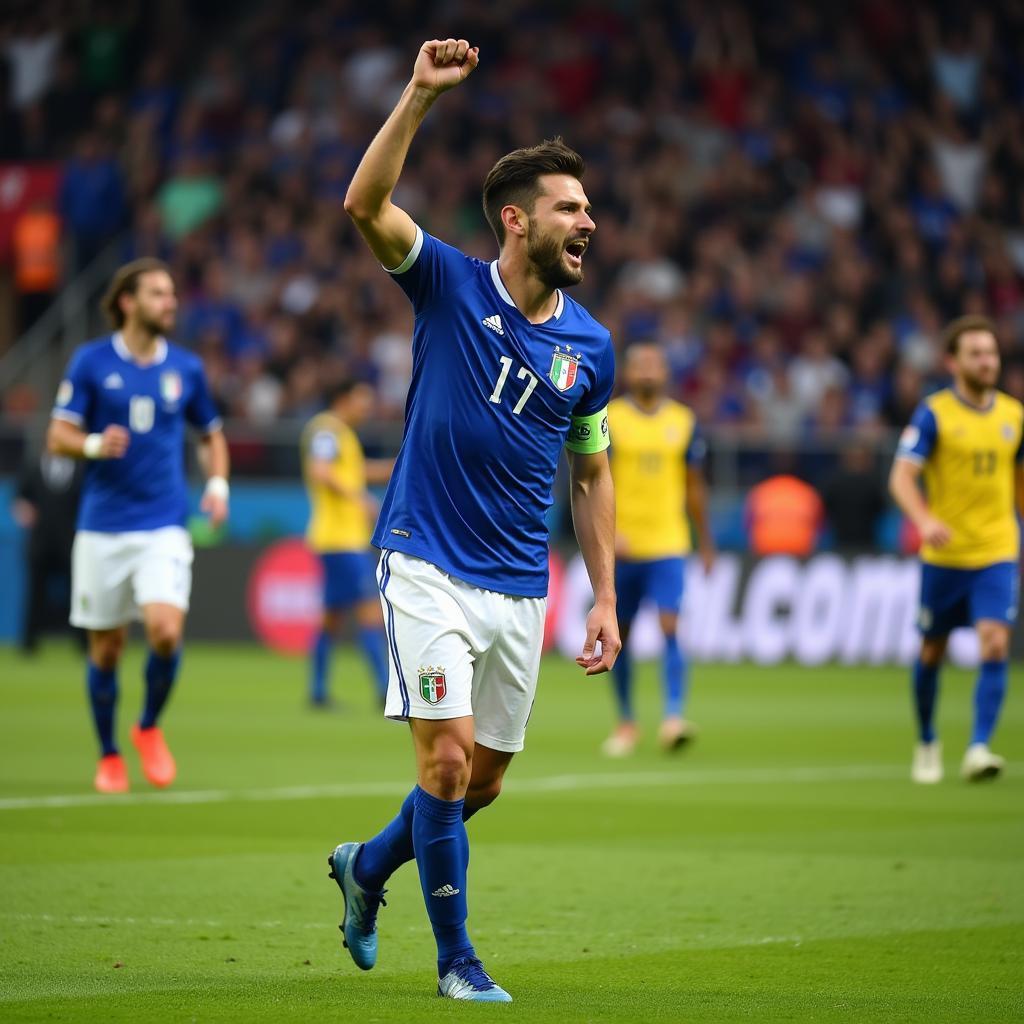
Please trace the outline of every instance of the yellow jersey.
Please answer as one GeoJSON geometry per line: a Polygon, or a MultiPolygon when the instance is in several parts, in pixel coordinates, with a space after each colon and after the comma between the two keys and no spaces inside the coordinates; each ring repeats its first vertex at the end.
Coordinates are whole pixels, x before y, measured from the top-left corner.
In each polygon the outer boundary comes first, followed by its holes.
{"type": "Polygon", "coordinates": [[[311,506],[311,515],[307,531],[307,541],[312,549],[319,552],[348,551],[365,551],[370,545],[371,526],[362,497],[366,485],[364,452],[356,433],[333,414],[326,412],[313,417],[303,430],[301,444],[303,472],[311,506]],[[329,462],[339,482],[357,497],[337,494],[311,478],[309,470],[313,460],[329,462]]]}
{"type": "Polygon", "coordinates": [[[616,491],[616,530],[625,548],[624,557],[633,560],[649,560],[687,555],[691,549],[691,534],[686,512],[686,467],[703,461],[705,446],[696,427],[695,414],[684,405],[666,398],[654,413],[645,413],[627,396],[612,400],[608,409],[612,472],[616,491]]]}
{"type": "Polygon", "coordinates": [[[929,511],[951,529],[951,540],[940,550],[923,544],[920,555],[923,561],[938,566],[973,569],[1005,561],[1016,561],[1019,556],[1019,535],[1015,499],[1015,469],[1022,456],[1022,434],[1024,430],[1024,405],[1003,392],[996,392],[986,410],[968,404],[950,387],[928,397],[919,406],[900,440],[897,456],[922,465],[929,511]]]}

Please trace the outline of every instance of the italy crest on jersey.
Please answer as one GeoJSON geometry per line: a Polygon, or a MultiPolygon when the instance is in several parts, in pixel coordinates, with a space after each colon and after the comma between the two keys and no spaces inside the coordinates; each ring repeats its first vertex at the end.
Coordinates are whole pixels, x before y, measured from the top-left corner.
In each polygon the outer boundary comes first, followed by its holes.
{"type": "Polygon", "coordinates": [[[561,350],[560,346],[556,346],[553,356],[549,374],[549,378],[559,391],[567,391],[573,386],[577,378],[578,367],[580,360],[580,355],[571,352],[571,347],[567,346],[565,351],[561,350]]]}
{"type": "Polygon", "coordinates": [[[445,675],[443,669],[436,669],[432,666],[425,671],[421,669],[419,675],[420,691],[424,700],[431,704],[438,704],[447,693],[445,675]]]}
{"type": "Polygon", "coordinates": [[[161,374],[160,379],[160,388],[161,396],[164,402],[170,404],[178,402],[182,395],[182,382],[180,374],[175,371],[166,371],[161,374]]]}

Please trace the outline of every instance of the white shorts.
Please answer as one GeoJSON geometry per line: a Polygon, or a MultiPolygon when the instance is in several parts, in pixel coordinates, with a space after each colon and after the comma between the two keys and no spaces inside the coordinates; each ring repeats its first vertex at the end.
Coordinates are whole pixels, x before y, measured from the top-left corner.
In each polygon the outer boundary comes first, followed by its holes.
{"type": "Polygon", "coordinates": [[[188,611],[193,555],[191,539],[185,528],[172,526],[154,530],[113,533],[82,531],[76,532],[72,553],[72,603],[70,621],[73,626],[93,630],[113,629],[140,617],[140,608],[151,603],[169,604],[184,611],[188,611]]]}
{"type": "Polygon", "coordinates": [[[377,569],[389,649],[389,683],[384,715],[394,720],[422,719],[441,720],[473,715],[476,742],[498,751],[515,752],[523,750],[526,727],[534,700],[542,650],[547,598],[518,597],[481,589],[452,577],[429,562],[395,551],[385,550],[377,569]]]}

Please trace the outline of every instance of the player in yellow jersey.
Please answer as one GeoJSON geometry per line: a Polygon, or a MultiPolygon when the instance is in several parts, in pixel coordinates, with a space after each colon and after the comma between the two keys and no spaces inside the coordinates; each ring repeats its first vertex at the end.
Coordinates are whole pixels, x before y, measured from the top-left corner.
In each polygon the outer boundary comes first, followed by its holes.
{"type": "Polygon", "coordinates": [[[324,576],[322,627],[311,651],[310,701],[315,705],[327,705],[330,648],[346,613],[355,610],[359,644],[371,668],[379,700],[385,699],[388,679],[387,648],[375,575],[375,560],[369,549],[376,506],[366,484],[386,483],[393,465],[392,461],[366,460],[356,430],[372,412],[376,395],[367,383],[349,380],[338,385],[331,391],[327,410],[314,417],[304,428],[301,442],[303,473],[312,509],[306,540],[322,561],[324,576]]]}
{"type": "Polygon", "coordinates": [[[663,352],[655,343],[638,343],[626,350],[624,366],[625,394],[608,405],[612,472],[615,484],[617,545],[616,576],[619,626],[623,647],[612,672],[619,722],[602,748],[610,757],[630,754],[639,738],[632,703],[633,667],[628,645],[630,627],[644,598],[655,602],[664,639],[663,662],[664,712],[658,738],[665,749],[675,750],[694,736],[694,726],[684,718],[688,668],[678,640],[678,620],[683,596],[685,558],[691,552],[690,516],[696,524],[701,561],[708,572],[714,560],[714,546],[708,523],[702,467],[706,449],[691,409],[666,397],[668,369],[663,352]]]}
{"type": "Polygon", "coordinates": [[[1024,405],[996,389],[1000,368],[999,348],[992,324],[984,317],[972,316],[956,319],[946,330],[945,343],[954,386],[931,395],[920,404],[902,436],[891,473],[890,488],[893,497],[921,534],[922,583],[919,626],[922,633],[921,651],[913,673],[913,690],[919,734],[911,775],[916,783],[939,783],[943,773],[941,748],[934,725],[939,670],[951,630],[961,626],[974,626],[979,639],[981,664],[975,689],[973,733],[960,769],[964,778],[973,781],[998,777],[1005,761],[988,748],[1006,692],[1010,632],[1017,615],[1019,541],[1018,516],[1024,492],[1022,433],[1024,405]],[[922,476],[927,497],[922,494],[918,481],[922,476]]]}

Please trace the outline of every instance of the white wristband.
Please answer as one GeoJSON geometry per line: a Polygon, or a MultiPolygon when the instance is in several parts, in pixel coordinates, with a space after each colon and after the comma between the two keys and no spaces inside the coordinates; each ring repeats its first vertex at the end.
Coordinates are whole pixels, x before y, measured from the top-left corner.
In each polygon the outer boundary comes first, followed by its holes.
{"type": "Polygon", "coordinates": [[[213,476],[208,479],[205,488],[205,494],[222,500],[228,501],[230,489],[227,479],[221,476],[213,476]]]}
{"type": "Polygon", "coordinates": [[[82,449],[83,455],[86,459],[98,459],[102,458],[103,435],[99,433],[92,433],[85,438],[82,449]]]}

